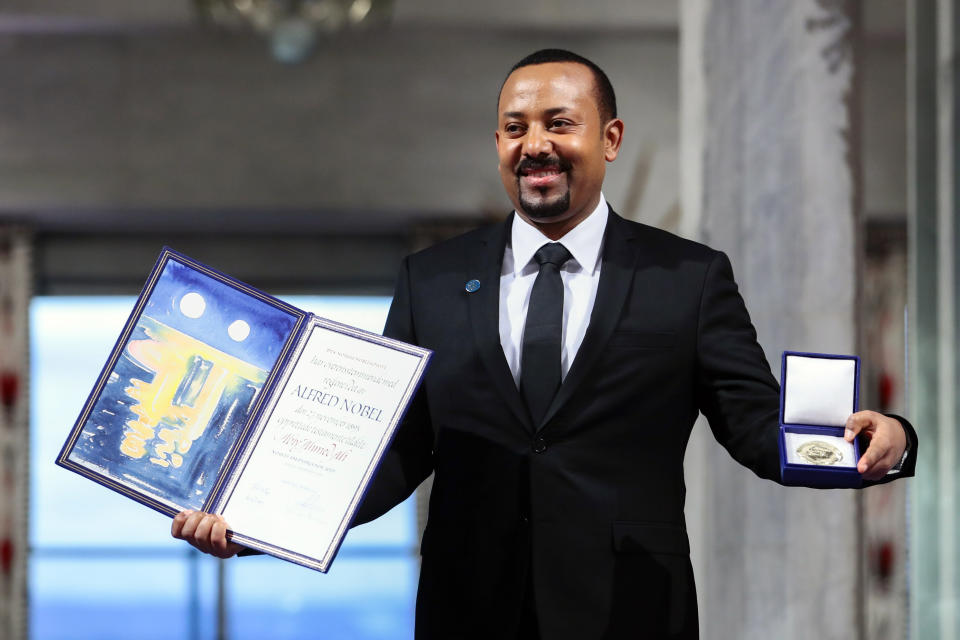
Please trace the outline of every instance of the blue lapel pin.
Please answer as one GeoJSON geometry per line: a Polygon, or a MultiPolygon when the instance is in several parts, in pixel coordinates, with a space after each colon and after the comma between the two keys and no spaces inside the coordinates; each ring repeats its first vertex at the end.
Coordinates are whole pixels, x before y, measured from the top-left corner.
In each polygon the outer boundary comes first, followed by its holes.
{"type": "Polygon", "coordinates": [[[477,291],[480,287],[480,281],[476,279],[471,279],[465,284],[465,289],[468,293],[472,293],[477,291]]]}

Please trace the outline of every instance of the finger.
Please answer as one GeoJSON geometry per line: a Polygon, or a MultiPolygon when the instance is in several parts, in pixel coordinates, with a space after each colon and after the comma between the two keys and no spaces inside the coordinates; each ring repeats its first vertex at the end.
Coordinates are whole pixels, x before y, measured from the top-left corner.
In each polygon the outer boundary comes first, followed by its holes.
{"type": "Polygon", "coordinates": [[[211,539],[211,532],[213,525],[216,521],[216,517],[209,514],[205,514],[198,524],[193,536],[193,544],[201,551],[208,554],[213,554],[214,551],[211,539]]]}
{"type": "MultiPolygon", "coordinates": [[[[178,538],[191,542],[195,530],[203,514],[199,512],[190,511],[185,513],[185,516],[180,524],[178,538]]],[[[182,514],[178,514],[179,518],[182,514]]]]}
{"type": "Polygon", "coordinates": [[[859,473],[867,479],[872,480],[876,480],[882,478],[893,465],[895,461],[891,453],[891,448],[889,440],[883,437],[875,437],[858,462],[857,469],[859,473]]]}
{"type": "Polygon", "coordinates": [[[869,436],[875,424],[877,415],[874,411],[860,411],[849,416],[846,422],[844,437],[848,442],[852,442],[857,435],[864,431],[869,436]]]}
{"type": "Polygon", "coordinates": [[[880,480],[886,476],[892,466],[886,460],[882,460],[873,466],[865,473],[862,474],[862,478],[866,480],[875,481],[880,480]]]}
{"type": "Polygon", "coordinates": [[[874,481],[879,480],[885,477],[896,462],[895,458],[886,455],[869,468],[866,473],[862,474],[863,479],[874,481]]]}
{"type": "Polygon", "coordinates": [[[880,480],[886,476],[889,469],[885,470],[883,469],[883,465],[878,465],[862,476],[865,480],[876,481],[880,480]]]}
{"type": "Polygon", "coordinates": [[[202,538],[203,534],[203,521],[208,517],[208,514],[201,512],[195,512],[188,516],[183,525],[181,532],[181,538],[199,550],[207,553],[207,546],[205,542],[202,538]]]}
{"type": "Polygon", "coordinates": [[[224,557],[221,555],[226,552],[227,543],[226,536],[226,532],[227,528],[225,522],[221,519],[217,519],[212,525],[210,539],[214,554],[220,557],[224,557]]]}
{"type": "Polygon", "coordinates": [[[228,542],[227,537],[228,526],[225,520],[221,517],[217,517],[216,521],[212,524],[210,539],[213,555],[223,558],[229,558],[237,553],[231,547],[238,546],[228,542]]]}
{"type": "Polygon", "coordinates": [[[193,512],[189,510],[184,510],[175,515],[172,521],[171,528],[171,535],[175,538],[182,539],[181,532],[185,521],[193,512]]]}

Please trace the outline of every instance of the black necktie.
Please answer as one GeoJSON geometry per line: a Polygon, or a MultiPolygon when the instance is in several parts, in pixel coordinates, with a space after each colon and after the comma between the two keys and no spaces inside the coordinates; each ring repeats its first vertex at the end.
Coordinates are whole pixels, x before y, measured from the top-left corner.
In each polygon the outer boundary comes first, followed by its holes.
{"type": "Polygon", "coordinates": [[[561,383],[561,349],[563,314],[563,285],[560,273],[561,266],[572,256],[561,243],[548,243],[539,248],[534,256],[540,267],[532,289],[523,336],[521,358],[521,390],[534,423],[539,424],[561,383]]]}

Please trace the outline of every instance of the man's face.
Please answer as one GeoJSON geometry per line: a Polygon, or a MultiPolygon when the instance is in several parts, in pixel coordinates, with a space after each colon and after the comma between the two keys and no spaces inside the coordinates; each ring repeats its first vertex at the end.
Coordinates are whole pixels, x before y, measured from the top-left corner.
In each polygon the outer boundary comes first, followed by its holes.
{"type": "Polygon", "coordinates": [[[618,118],[602,123],[597,102],[593,75],[588,67],[577,63],[561,62],[520,67],[510,75],[503,86],[498,107],[498,127],[496,135],[500,174],[507,193],[520,215],[542,229],[568,231],[590,214],[598,204],[607,162],[617,158],[624,124],[618,118]]]}

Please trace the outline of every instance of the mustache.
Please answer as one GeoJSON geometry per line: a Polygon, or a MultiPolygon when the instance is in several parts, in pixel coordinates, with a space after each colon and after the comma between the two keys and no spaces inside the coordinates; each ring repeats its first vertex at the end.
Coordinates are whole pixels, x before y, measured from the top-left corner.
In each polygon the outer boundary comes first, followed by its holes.
{"type": "Polygon", "coordinates": [[[539,158],[524,157],[517,165],[516,172],[518,175],[526,171],[534,171],[546,169],[552,167],[557,167],[562,171],[569,171],[571,167],[570,163],[564,159],[558,156],[549,156],[551,157],[539,158]]]}

